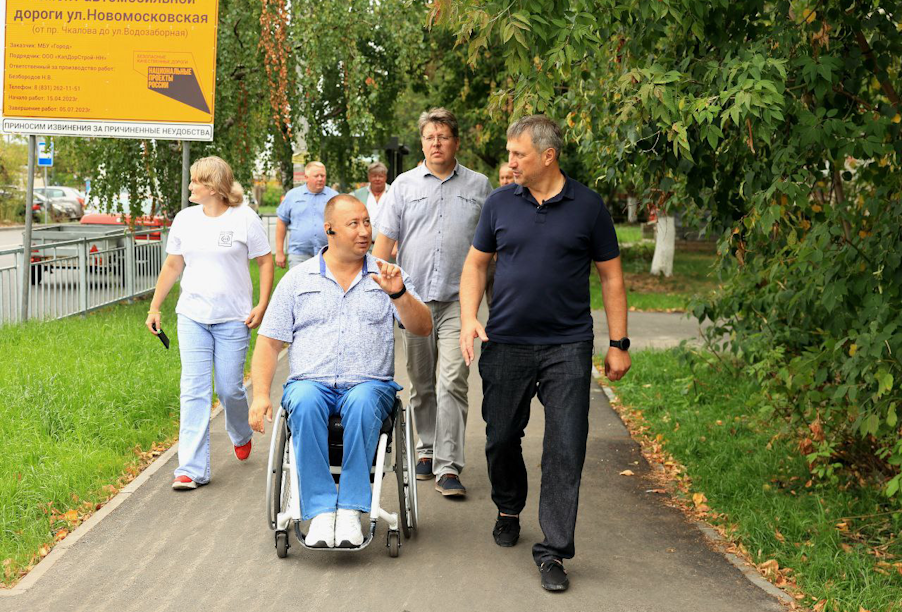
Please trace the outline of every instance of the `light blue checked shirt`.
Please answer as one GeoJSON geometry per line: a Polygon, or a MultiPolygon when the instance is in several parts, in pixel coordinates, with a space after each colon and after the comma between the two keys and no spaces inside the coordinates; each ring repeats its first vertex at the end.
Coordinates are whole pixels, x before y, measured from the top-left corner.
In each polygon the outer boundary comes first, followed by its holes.
{"type": "MultiPolygon", "coordinates": [[[[362,271],[345,293],[322,258],[327,246],[316,256],[291,269],[277,285],[259,331],[260,335],[290,343],[289,354],[289,380],[311,380],[336,388],[347,388],[369,380],[390,381],[394,376],[394,321],[399,319],[397,310],[388,295],[368,275],[378,273],[377,258],[367,254],[362,271]]],[[[402,278],[408,292],[419,299],[409,276],[402,271],[402,278]]]]}
{"type": "Polygon", "coordinates": [[[461,272],[473,238],[483,205],[492,188],[487,177],[457,163],[451,175],[443,180],[434,175],[425,164],[399,175],[384,198],[374,224],[379,232],[398,242],[398,262],[415,280],[425,301],[455,301],[459,299],[459,288],[461,272]]]}

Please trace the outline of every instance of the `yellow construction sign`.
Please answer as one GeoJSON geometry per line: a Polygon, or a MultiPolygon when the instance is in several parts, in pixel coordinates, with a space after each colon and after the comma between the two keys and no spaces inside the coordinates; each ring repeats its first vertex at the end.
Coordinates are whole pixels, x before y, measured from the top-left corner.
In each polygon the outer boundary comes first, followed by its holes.
{"type": "Polygon", "coordinates": [[[0,130],[10,133],[191,140],[213,140],[218,12],[218,0],[0,0],[4,17],[2,83],[3,100],[0,130]]]}

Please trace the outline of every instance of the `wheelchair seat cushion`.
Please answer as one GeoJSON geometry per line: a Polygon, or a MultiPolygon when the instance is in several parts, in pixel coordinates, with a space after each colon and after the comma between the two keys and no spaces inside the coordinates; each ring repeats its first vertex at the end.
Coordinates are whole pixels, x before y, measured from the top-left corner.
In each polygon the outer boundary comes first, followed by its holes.
{"type": "MultiPolygon", "coordinates": [[[[343,439],[343,425],[340,415],[334,415],[329,417],[328,428],[329,435],[328,440],[330,446],[338,446],[342,445],[343,439]]],[[[387,434],[390,438],[393,431],[394,421],[394,414],[390,414],[383,422],[381,427],[380,434],[387,434]]]]}

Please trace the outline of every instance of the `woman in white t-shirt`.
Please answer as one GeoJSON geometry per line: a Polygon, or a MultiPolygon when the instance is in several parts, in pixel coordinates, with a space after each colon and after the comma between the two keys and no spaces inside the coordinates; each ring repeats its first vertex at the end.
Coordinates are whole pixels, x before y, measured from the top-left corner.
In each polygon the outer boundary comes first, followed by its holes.
{"type": "Polygon", "coordinates": [[[252,329],[260,325],[268,304],[273,282],[274,269],[269,242],[258,215],[243,203],[243,189],[234,181],[232,169],[224,160],[212,156],[197,160],[191,167],[190,201],[199,204],[178,212],[170,229],[167,246],[168,255],[159,276],[145,325],[154,333],[161,329],[160,307],[181,273],[180,296],[177,304],[179,345],[182,365],[180,411],[179,464],[172,487],[178,490],[194,489],[210,482],[210,410],[212,398],[211,373],[215,379],[215,390],[225,410],[226,429],[239,460],[244,461],[250,455],[252,431],[248,423],[248,402],[243,382],[245,361],[252,329]],[[260,271],[260,299],[256,306],[252,305],[252,289],[248,259],[255,259],[260,271]]]}

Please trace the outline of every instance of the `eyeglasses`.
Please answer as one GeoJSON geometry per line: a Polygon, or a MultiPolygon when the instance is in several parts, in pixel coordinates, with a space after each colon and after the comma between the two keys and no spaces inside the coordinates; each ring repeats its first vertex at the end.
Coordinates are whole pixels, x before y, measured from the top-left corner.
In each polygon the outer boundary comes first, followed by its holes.
{"type": "Polygon", "coordinates": [[[448,136],[444,135],[436,135],[438,136],[422,137],[422,141],[427,143],[432,144],[436,142],[443,144],[449,142],[452,138],[448,136]]]}

